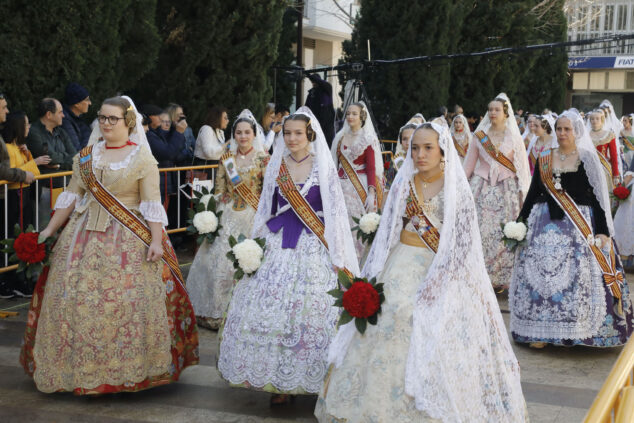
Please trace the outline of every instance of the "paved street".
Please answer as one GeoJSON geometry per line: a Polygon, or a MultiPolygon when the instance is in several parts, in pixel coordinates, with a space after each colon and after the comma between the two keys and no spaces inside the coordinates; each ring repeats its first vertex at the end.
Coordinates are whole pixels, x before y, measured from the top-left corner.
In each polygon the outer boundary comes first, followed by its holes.
{"type": "MultiPolygon", "coordinates": [[[[178,383],[138,393],[109,395],[101,397],[77,397],[70,394],[43,394],[37,391],[31,379],[25,375],[18,361],[20,344],[26,319],[27,301],[20,300],[0,300],[0,309],[11,307],[20,313],[18,317],[0,320],[0,421],[5,423],[20,422],[83,422],[106,423],[133,422],[227,422],[235,423],[316,422],[312,415],[315,397],[298,397],[294,403],[281,408],[270,409],[268,394],[230,388],[219,376],[215,367],[217,348],[217,334],[201,328],[200,347],[201,365],[186,369],[178,383]]],[[[548,347],[541,351],[514,344],[515,351],[521,365],[523,387],[532,423],[566,423],[580,422],[606,377],[621,349],[603,350],[579,347],[567,348],[548,347]]],[[[500,298],[500,304],[508,328],[508,307],[506,299],[500,298]]]]}

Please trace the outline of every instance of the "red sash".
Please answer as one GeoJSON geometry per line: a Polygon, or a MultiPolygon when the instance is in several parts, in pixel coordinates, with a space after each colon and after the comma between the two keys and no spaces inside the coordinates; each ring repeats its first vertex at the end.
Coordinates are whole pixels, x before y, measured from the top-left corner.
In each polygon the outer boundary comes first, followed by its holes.
{"type": "Polygon", "coordinates": [[[516,171],[514,164],[504,154],[500,153],[490,140],[487,134],[482,131],[477,131],[475,134],[478,139],[482,145],[484,149],[492,158],[505,167],[515,173],[516,171]]]}
{"type": "Polygon", "coordinates": [[[539,163],[540,176],[545,187],[558,204],[573,223],[580,233],[596,259],[600,267],[603,274],[604,281],[611,291],[613,296],[619,300],[621,297],[621,290],[620,286],[623,282],[623,276],[621,272],[617,270],[615,254],[613,245],[610,246],[609,261],[600,249],[592,242],[587,241],[589,237],[593,235],[591,225],[587,221],[579,210],[576,204],[569,194],[562,190],[557,190],[553,181],[552,172],[552,159],[551,150],[546,150],[540,154],[539,163]]]}

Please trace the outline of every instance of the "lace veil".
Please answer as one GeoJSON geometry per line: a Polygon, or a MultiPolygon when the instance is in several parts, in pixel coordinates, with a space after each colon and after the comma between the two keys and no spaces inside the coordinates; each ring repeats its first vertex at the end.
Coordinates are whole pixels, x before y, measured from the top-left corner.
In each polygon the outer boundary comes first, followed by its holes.
{"type": "MultiPolygon", "coordinates": [[[[484,262],[480,235],[474,200],[459,157],[447,129],[433,122],[432,127],[439,135],[439,143],[445,157],[444,190],[444,212],[438,251],[426,274],[421,276],[413,317],[413,326],[404,382],[406,394],[414,396],[417,408],[446,422],[489,421],[522,422],[525,418],[525,406],[520,383],[519,365],[513,353],[484,262]]],[[[411,142],[406,159],[394,180],[384,207],[380,225],[361,274],[369,278],[380,275],[390,253],[399,240],[410,182],[417,171],[411,160],[411,142]]],[[[354,323],[340,328],[330,347],[329,361],[337,366],[342,364],[347,348],[355,333],[354,323]]]]}
{"type": "MultiPolygon", "coordinates": [[[[249,109],[244,109],[236,118],[236,122],[240,119],[244,118],[252,122],[256,129],[256,133],[253,142],[253,147],[255,151],[265,152],[265,138],[262,127],[259,124],[252,113],[249,109]]],[[[235,154],[237,150],[237,144],[233,136],[235,128],[235,122],[231,132],[230,147],[231,152],[235,154]]]]}
{"type": "MultiPolygon", "coordinates": [[[[551,134],[549,135],[551,138],[551,144],[550,148],[553,148],[557,146],[556,136],[555,131],[555,122],[556,118],[553,113],[549,113],[542,116],[543,119],[546,120],[551,129],[551,134]]],[[[527,149],[527,154],[530,154],[537,141],[538,137],[535,135],[533,135],[527,149]]]]}
{"type": "MultiPolygon", "coordinates": [[[[506,129],[510,132],[513,145],[513,163],[515,167],[518,180],[518,184],[522,194],[522,199],[526,197],[530,184],[531,177],[526,148],[523,139],[516,121],[513,109],[510,101],[505,93],[500,93],[494,98],[500,98],[506,101],[509,115],[506,119],[506,129]]],[[[481,149],[479,157],[487,161],[491,168],[491,174],[497,173],[501,164],[491,158],[484,150],[479,141],[472,144],[474,144],[481,149]]],[[[485,116],[477,127],[475,132],[482,130],[487,133],[491,126],[491,122],[487,111],[485,116]]]]}
{"type": "MultiPolygon", "coordinates": [[[[366,112],[366,119],[364,124],[361,128],[362,135],[361,139],[366,146],[371,146],[373,149],[375,157],[375,168],[376,174],[379,180],[383,180],[384,170],[379,139],[374,128],[374,124],[370,114],[364,102],[360,102],[364,111],[366,112]]],[[[346,118],[344,118],[344,123],[343,128],[336,134],[332,143],[331,152],[336,169],[339,165],[337,155],[337,149],[344,135],[351,133],[351,130],[346,118]]]]}
{"type": "MultiPolygon", "coordinates": [[[[140,114],[133,101],[130,97],[126,96],[120,96],[129,102],[134,111],[136,115],[136,125],[129,137],[130,140],[139,146],[145,146],[150,149],[146,134],[142,125],[143,119],[142,115],[140,114]]],[[[87,145],[92,145],[98,142],[103,139],[103,135],[98,124],[94,126],[87,145]]]]}
{"type": "Polygon", "coordinates": [[[403,131],[410,128],[414,129],[416,128],[418,124],[414,123],[410,120],[404,125],[399,129],[399,132],[397,140],[397,145],[395,151],[395,156],[400,156],[398,157],[405,156],[406,152],[403,148],[402,143],[401,145],[403,131]]]}
{"type": "MultiPolygon", "coordinates": [[[[593,192],[602,208],[605,215],[606,221],[610,232],[609,236],[614,236],[614,229],[611,211],[610,197],[606,180],[606,176],[587,128],[582,118],[577,110],[573,108],[565,111],[559,115],[558,120],[565,117],[571,121],[575,138],[576,145],[580,159],[583,163],[589,182],[593,189],[593,192]]],[[[554,147],[558,147],[559,145],[555,137],[554,147]]]]}
{"type": "Polygon", "coordinates": [[[623,164],[621,158],[622,146],[620,138],[621,131],[623,130],[622,122],[618,119],[613,106],[609,100],[606,99],[602,101],[599,107],[601,108],[605,107],[609,110],[609,114],[606,120],[607,129],[612,131],[614,133],[617,150],[617,154],[619,155],[619,159],[617,160],[619,168],[619,175],[623,175],[623,164]]]}
{"type": "Polygon", "coordinates": [[[456,120],[461,120],[463,124],[463,130],[464,135],[468,137],[467,139],[470,140],[472,136],[472,135],[468,121],[466,117],[462,114],[458,114],[453,118],[450,129],[451,135],[455,135],[455,126],[454,124],[456,120]]]}
{"type": "MultiPolygon", "coordinates": [[[[332,264],[340,268],[346,267],[354,274],[359,274],[358,261],[349,224],[347,211],[343,194],[336,169],[332,160],[325,137],[318,121],[309,108],[302,106],[294,113],[304,115],[310,118],[311,125],[316,134],[316,139],[311,144],[311,152],[317,170],[324,215],[325,229],[325,237],[328,244],[332,264]]],[[[275,187],[282,159],[287,157],[290,153],[284,142],[283,130],[276,136],[273,153],[266,170],[259,204],[254,221],[252,237],[262,237],[268,233],[266,222],[272,217],[271,213],[275,187]]]]}

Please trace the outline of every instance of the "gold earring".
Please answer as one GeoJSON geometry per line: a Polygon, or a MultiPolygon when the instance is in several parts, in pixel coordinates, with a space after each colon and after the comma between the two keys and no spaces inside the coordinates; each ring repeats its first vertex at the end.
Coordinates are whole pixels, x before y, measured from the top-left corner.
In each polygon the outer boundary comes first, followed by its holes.
{"type": "Polygon", "coordinates": [[[445,167],[445,161],[443,158],[440,163],[440,167],[441,171],[444,171],[445,167]]]}

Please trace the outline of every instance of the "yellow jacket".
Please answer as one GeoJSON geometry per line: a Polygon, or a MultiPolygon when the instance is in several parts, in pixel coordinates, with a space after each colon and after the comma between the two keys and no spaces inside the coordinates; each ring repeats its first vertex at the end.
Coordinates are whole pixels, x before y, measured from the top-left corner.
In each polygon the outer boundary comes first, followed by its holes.
{"type": "MultiPolygon", "coordinates": [[[[23,152],[15,143],[7,143],[6,146],[9,154],[10,162],[10,166],[13,168],[18,168],[23,170],[32,172],[36,176],[41,174],[34,160],[30,151],[23,152]]],[[[30,184],[23,183],[8,183],[8,189],[16,189],[21,187],[19,186],[26,187],[30,184]]]]}

